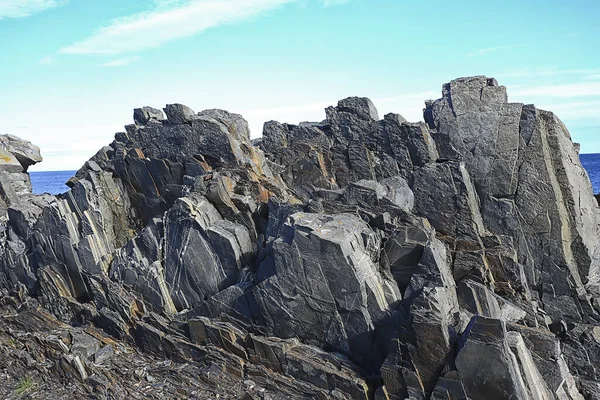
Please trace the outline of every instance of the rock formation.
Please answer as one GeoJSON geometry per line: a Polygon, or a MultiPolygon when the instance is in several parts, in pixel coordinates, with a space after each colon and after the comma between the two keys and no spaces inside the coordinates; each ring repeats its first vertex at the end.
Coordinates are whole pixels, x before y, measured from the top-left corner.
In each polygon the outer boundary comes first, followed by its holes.
{"type": "Polygon", "coordinates": [[[506,89],[490,77],[461,78],[444,85],[441,99],[425,103],[424,122],[410,123],[396,113],[380,118],[370,99],[353,97],[327,109],[324,122],[295,125],[266,122],[262,138],[251,142],[247,122],[239,115],[220,110],[196,112],[180,104],[167,105],[163,111],[147,107],[134,110],[134,122],[89,160],[68,183],[71,189],[60,196],[33,196],[26,168],[41,160],[38,148],[13,136],[0,137],[0,332],[2,396],[29,391],[94,398],[401,399],[600,399],[600,251],[600,210],[567,129],[553,113],[507,101],[506,89]]]}

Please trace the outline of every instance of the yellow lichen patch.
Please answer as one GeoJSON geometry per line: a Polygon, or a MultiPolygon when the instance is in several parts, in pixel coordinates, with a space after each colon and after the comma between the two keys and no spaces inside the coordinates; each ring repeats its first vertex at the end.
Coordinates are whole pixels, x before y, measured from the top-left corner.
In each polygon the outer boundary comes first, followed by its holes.
{"type": "Polygon", "coordinates": [[[61,275],[56,272],[52,267],[47,267],[43,269],[43,273],[45,273],[48,279],[51,280],[58,293],[61,297],[68,298],[72,298],[71,290],[69,288],[66,283],[63,279],[61,275]]]}
{"type": "Polygon", "coordinates": [[[303,202],[295,197],[292,196],[292,197],[287,198],[287,202],[291,205],[299,205],[303,204],[303,202]]]}
{"type": "Polygon", "coordinates": [[[35,310],[38,317],[60,328],[70,328],[70,325],[64,323],[60,321],[53,315],[44,309],[38,306],[35,310]]]}
{"type": "Polygon", "coordinates": [[[248,148],[250,159],[251,159],[253,164],[252,166],[255,171],[260,175],[264,175],[264,172],[262,168],[262,161],[263,161],[260,156],[260,153],[252,146],[248,147],[248,148]]]}
{"type": "Polygon", "coordinates": [[[8,162],[12,161],[12,157],[0,154],[0,160],[1,160],[8,163],[8,162]]]}
{"type": "Polygon", "coordinates": [[[327,177],[329,176],[323,155],[320,151],[319,153],[318,151],[317,156],[320,168],[324,176],[327,177]]]}
{"type": "Polygon", "coordinates": [[[252,171],[248,171],[248,175],[249,179],[253,182],[259,182],[262,180],[260,176],[254,172],[252,171]]]}
{"type": "Polygon", "coordinates": [[[138,148],[135,148],[134,150],[137,155],[140,159],[144,159],[146,158],[142,150],[138,148]]]}
{"type": "Polygon", "coordinates": [[[110,345],[114,347],[118,346],[117,345],[117,342],[107,336],[105,336],[100,332],[94,328],[90,327],[89,327],[85,330],[85,332],[101,342],[106,345],[110,345]]]}
{"type": "Polygon", "coordinates": [[[273,194],[262,186],[263,185],[258,184],[257,187],[258,187],[259,195],[259,201],[265,203],[267,203],[272,195],[273,194]]]}
{"type": "Polygon", "coordinates": [[[233,193],[234,189],[234,184],[233,180],[226,176],[223,176],[222,179],[223,184],[228,193],[233,193]]]}
{"type": "Polygon", "coordinates": [[[228,126],[228,132],[233,136],[237,138],[238,137],[238,133],[234,125],[233,124],[228,126]]]}
{"type": "Polygon", "coordinates": [[[422,135],[425,143],[428,145],[430,144],[430,138],[431,138],[428,132],[422,128],[421,129],[422,135]]]}
{"type": "Polygon", "coordinates": [[[133,301],[130,309],[133,316],[140,318],[144,316],[146,311],[144,306],[142,302],[141,304],[137,299],[133,301]]]}
{"type": "Polygon", "coordinates": [[[213,169],[208,163],[202,155],[196,155],[195,154],[194,159],[205,171],[212,171],[213,169]]]}
{"type": "Polygon", "coordinates": [[[204,170],[207,171],[212,171],[212,167],[205,161],[201,161],[203,162],[199,162],[199,163],[204,170]]]}
{"type": "Polygon", "coordinates": [[[488,277],[490,283],[493,285],[495,281],[495,279],[491,268],[486,255],[484,255],[486,254],[482,255],[482,259],[486,273],[488,277]]]}

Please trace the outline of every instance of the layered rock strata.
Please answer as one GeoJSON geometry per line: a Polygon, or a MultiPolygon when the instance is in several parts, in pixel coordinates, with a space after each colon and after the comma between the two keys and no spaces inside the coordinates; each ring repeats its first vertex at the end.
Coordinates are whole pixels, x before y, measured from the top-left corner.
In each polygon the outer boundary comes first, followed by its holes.
{"type": "Polygon", "coordinates": [[[508,103],[506,89],[488,77],[461,78],[444,85],[441,99],[425,103],[424,122],[412,123],[393,113],[380,118],[370,99],[350,97],[327,109],[325,121],[295,125],[266,122],[262,138],[251,142],[247,123],[241,116],[220,110],[194,111],[180,104],[168,105],[163,111],[147,107],[134,110],[134,122],[86,163],[68,183],[71,189],[60,196],[33,196],[26,168],[42,160],[36,147],[13,136],[0,137],[0,286],[2,290],[0,344],[8,357],[1,364],[12,391],[48,391],[69,386],[79,397],[112,398],[204,398],[437,399],[599,399],[600,389],[596,366],[600,364],[600,210],[567,129],[555,115],[528,105],[508,103]],[[24,389],[15,374],[33,368],[32,386],[24,389]],[[132,373],[118,381],[117,371],[130,363],[132,373]]]}

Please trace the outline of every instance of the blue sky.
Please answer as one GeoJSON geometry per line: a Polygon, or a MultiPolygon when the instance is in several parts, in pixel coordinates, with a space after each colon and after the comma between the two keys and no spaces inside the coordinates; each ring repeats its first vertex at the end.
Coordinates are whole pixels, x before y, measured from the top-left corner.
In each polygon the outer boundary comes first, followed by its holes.
{"type": "Polygon", "coordinates": [[[324,118],[323,108],[349,95],[369,96],[375,103],[381,114],[394,111],[413,121],[420,120],[424,100],[440,97],[442,84],[457,77],[482,74],[495,77],[509,89],[509,100],[530,103],[555,112],[567,125],[575,141],[582,143],[582,153],[600,152],[600,23],[600,3],[596,0],[528,0],[428,2],[411,0],[59,0],[0,0],[0,132],[18,135],[40,145],[45,160],[35,170],[76,169],[132,120],[132,108],[147,105],[161,108],[167,103],[179,102],[196,109],[221,108],[240,113],[249,121],[253,137],[260,136],[263,122],[271,119],[293,123],[324,118]]]}

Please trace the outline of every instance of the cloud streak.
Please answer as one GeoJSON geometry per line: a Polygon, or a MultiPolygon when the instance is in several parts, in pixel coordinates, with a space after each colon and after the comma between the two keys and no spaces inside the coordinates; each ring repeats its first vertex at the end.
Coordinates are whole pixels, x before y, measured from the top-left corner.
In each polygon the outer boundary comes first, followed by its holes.
{"type": "Polygon", "coordinates": [[[297,0],[160,0],[155,2],[155,10],[115,19],[108,25],[98,30],[90,37],[59,50],[60,54],[81,55],[116,55],[142,51],[148,49],[158,47],[170,41],[195,35],[210,28],[241,21],[263,15],[281,6],[297,0]]]}
{"type": "MultiPolygon", "coordinates": [[[[515,70],[508,71],[503,73],[496,74],[493,76],[500,77],[532,77],[549,76],[572,75],[588,75],[600,74],[600,69],[575,69],[565,70],[546,68],[548,69],[543,69],[533,70],[529,69],[515,70]]],[[[600,75],[594,75],[599,77],[600,75]]]]}
{"type": "Polygon", "coordinates": [[[511,97],[545,97],[568,98],[600,96],[600,81],[589,81],[585,82],[582,82],[566,84],[548,85],[544,85],[520,88],[510,92],[511,97]]]}
{"type": "Polygon", "coordinates": [[[66,4],[69,0],[0,0],[0,20],[7,18],[20,18],[29,16],[43,11],[52,8],[58,7],[66,4]]]}
{"type": "Polygon", "coordinates": [[[468,56],[476,56],[483,55],[494,52],[504,50],[522,47],[526,46],[523,44],[514,44],[512,45],[506,45],[488,48],[482,49],[477,50],[468,54],[468,56]]]}
{"type": "Polygon", "coordinates": [[[119,67],[126,66],[135,62],[139,61],[141,58],[136,56],[137,57],[130,57],[115,59],[102,64],[99,66],[106,67],[119,67]]]}
{"type": "Polygon", "coordinates": [[[600,101],[583,101],[581,102],[557,103],[542,103],[538,104],[539,108],[550,111],[557,115],[562,120],[571,124],[573,123],[597,126],[600,121],[600,101]]]}

